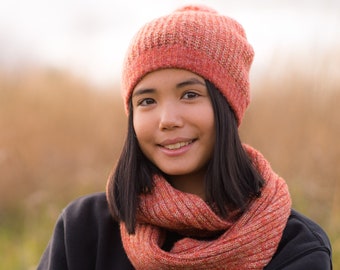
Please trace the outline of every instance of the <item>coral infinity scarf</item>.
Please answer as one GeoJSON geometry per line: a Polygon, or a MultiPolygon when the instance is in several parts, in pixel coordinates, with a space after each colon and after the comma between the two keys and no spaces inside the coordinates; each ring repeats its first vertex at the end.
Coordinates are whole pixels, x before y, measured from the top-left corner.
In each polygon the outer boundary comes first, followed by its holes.
{"type": "Polygon", "coordinates": [[[195,195],[182,192],[173,188],[167,181],[159,177],[155,177],[155,185],[151,194],[142,195],[137,216],[136,232],[133,236],[128,234],[125,225],[121,223],[121,234],[124,248],[131,262],[136,269],[238,269],[263,269],[270,261],[276,250],[290,214],[291,201],[287,186],[283,179],[274,173],[269,164],[260,153],[248,146],[244,146],[265,181],[261,197],[254,200],[247,211],[236,221],[229,221],[218,217],[202,199],[195,195]],[[167,231],[174,231],[186,236],[174,243],[170,251],[165,251],[161,248],[165,240],[167,231]],[[221,235],[214,240],[198,240],[197,237],[223,231],[221,235]]]}

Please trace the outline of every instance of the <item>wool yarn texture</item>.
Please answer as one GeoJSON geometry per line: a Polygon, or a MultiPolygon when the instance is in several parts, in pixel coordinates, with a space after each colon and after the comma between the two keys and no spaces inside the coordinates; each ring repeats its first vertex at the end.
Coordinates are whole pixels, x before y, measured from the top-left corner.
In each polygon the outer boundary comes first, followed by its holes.
{"type": "Polygon", "coordinates": [[[255,166],[263,177],[265,181],[261,197],[255,199],[250,205],[249,209],[235,221],[232,216],[224,219],[218,216],[200,197],[174,189],[165,179],[155,176],[155,186],[151,194],[141,194],[137,218],[136,233],[129,235],[123,222],[120,225],[121,235],[124,248],[129,259],[135,268],[144,270],[161,269],[227,269],[231,270],[248,269],[263,269],[269,262],[276,251],[288,219],[291,207],[291,201],[288,189],[285,181],[273,172],[269,164],[259,152],[249,146],[244,145],[255,166]],[[167,231],[174,231],[184,236],[176,242],[169,251],[162,250],[162,246],[166,238],[167,231]],[[198,237],[210,235],[217,232],[222,232],[218,237],[212,240],[203,240],[198,237]]]}
{"type": "Polygon", "coordinates": [[[125,103],[125,108],[127,113],[132,92],[137,83],[147,74],[158,69],[171,68],[185,69],[197,74],[213,83],[225,97],[233,110],[240,126],[246,109],[250,102],[249,83],[249,72],[254,54],[252,46],[248,43],[245,32],[241,25],[233,19],[222,15],[210,8],[202,6],[185,6],[168,15],[156,19],[144,25],[132,39],[125,58],[122,70],[122,92],[125,103]]]}

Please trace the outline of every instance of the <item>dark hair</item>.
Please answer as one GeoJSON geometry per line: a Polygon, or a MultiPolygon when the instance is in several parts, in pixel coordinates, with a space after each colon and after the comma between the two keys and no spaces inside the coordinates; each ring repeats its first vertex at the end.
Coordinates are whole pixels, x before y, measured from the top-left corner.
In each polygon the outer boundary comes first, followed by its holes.
{"type": "MultiPolygon", "coordinates": [[[[214,114],[216,133],[215,145],[212,157],[208,165],[205,182],[205,189],[207,202],[215,207],[219,215],[226,218],[229,210],[238,210],[240,214],[244,212],[253,198],[260,196],[261,190],[264,183],[263,179],[254,167],[251,160],[243,147],[239,136],[237,122],[234,113],[226,100],[218,89],[210,82],[206,81],[207,88],[211,98],[214,114]]],[[[136,218],[136,213],[138,205],[138,198],[140,194],[150,192],[153,187],[153,176],[156,174],[160,175],[167,179],[169,178],[147,159],[142,152],[138,143],[133,126],[133,109],[130,100],[128,123],[128,128],[127,135],[122,152],[115,169],[110,176],[107,187],[107,192],[109,207],[112,214],[116,219],[124,222],[129,233],[133,234],[135,230],[136,218]]]]}
{"type": "Polygon", "coordinates": [[[208,165],[205,182],[205,187],[206,197],[208,202],[214,204],[217,208],[221,216],[226,217],[229,210],[239,210],[240,215],[246,210],[252,198],[259,197],[261,193],[261,189],[264,184],[263,178],[255,168],[252,161],[243,147],[239,135],[237,121],[234,112],[221,92],[210,82],[206,81],[207,88],[210,95],[214,114],[216,134],[213,156],[208,165]]]}

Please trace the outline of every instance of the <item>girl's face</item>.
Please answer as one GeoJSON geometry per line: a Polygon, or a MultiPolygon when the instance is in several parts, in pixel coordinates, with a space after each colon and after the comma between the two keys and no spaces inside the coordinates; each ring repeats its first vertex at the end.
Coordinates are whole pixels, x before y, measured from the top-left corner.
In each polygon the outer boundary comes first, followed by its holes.
{"type": "Polygon", "coordinates": [[[132,94],[133,118],[133,126],[141,149],[146,157],[161,170],[171,177],[171,182],[180,189],[187,189],[182,185],[191,186],[195,182],[202,185],[208,162],[212,156],[215,140],[215,136],[214,115],[210,97],[205,82],[203,78],[189,71],[178,69],[162,69],[147,74],[136,86],[132,94]]]}

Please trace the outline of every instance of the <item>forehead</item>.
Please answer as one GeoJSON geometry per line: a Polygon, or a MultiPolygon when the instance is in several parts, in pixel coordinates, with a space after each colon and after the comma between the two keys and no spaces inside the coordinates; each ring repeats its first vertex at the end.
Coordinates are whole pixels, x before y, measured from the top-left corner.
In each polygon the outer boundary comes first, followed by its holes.
{"type": "Polygon", "coordinates": [[[182,69],[176,69],[170,68],[168,69],[162,69],[151,72],[144,76],[134,88],[134,92],[137,89],[155,86],[159,84],[168,85],[175,85],[181,82],[190,79],[194,79],[198,81],[196,82],[205,82],[204,78],[190,71],[182,69]]]}

